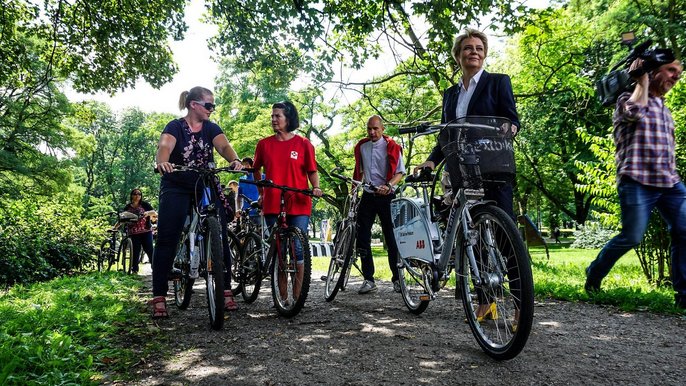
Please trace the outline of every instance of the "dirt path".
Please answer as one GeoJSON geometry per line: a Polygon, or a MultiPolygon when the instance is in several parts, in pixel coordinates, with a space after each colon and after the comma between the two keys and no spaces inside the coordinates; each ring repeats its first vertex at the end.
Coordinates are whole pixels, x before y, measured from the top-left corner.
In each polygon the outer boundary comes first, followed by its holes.
{"type": "Polygon", "coordinates": [[[537,302],[533,331],[526,348],[517,358],[506,362],[494,362],[480,350],[451,292],[443,290],[422,316],[411,315],[389,283],[379,283],[379,292],[369,295],[359,295],[354,291],[360,284],[351,280],[351,291],[339,293],[332,303],[324,302],[322,284],[319,273],[313,276],[313,284],[304,311],[292,320],[279,317],[271,306],[271,292],[263,287],[257,302],[247,306],[239,296],[239,310],[228,315],[223,332],[209,330],[203,283],[200,279],[190,308],[184,312],[171,307],[171,317],[158,323],[158,327],[178,341],[172,357],[166,360],[152,359],[132,370],[139,385],[181,385],[192,384],[215,385],[449,385],[462,384],[501,385],[542,384],[546,385],[591,384],[682,384],[686,376],[686,318],[673,316],[663,316],[646,313],[624,313],[614,309],[587,304],[552,301],[537,302]]]}

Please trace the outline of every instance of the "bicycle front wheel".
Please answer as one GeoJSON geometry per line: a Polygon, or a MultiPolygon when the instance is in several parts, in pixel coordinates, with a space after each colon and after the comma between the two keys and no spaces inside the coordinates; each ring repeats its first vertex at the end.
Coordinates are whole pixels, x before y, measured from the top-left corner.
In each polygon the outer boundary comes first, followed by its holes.
{"type": "Polygon", "coordinates": [[[488,355],[498,360],[512,359],[519,354],[526,344],[532,327],[534,302],[532,274],[529,257],[524,244],[512,219],[501,209],[491,205],[482,205],[471,209],[472,227],[469,231],[475,236],[476,244],[468,247],[461,234],[457,241],[461,247],[460,267],[456,269],[458,276],[457,291],[461,297],[468,322],[477,342],[488,355]],[[466,248],[472,248],[474,255],[474,261],[470,261],[466,248]]]}
{"type": "Polygon", "coordinates": [[[325,284],[325,299],[329,302],[333,300],[339,291],[346,283],[349,273],[355,234],[355,225],[351,223],[344,226],[340,229],[340,233],[336,235],[336,241],[329,266],[325,284]]]}
{"type": "Polygon", "coordinates": [[[262,261],[261,257],[263,252],[262,241],[258,235],[254,233],[247,233],[243,239],[243,245],[241,255],[241,259],[236,269],[237,273],[237,279],[241,284],[241,293],[246,303],[252,303],[257,299],[261,285],[262,277],[262,261]]]}
{"type": "Polygon", "coordinates": [[[285,229],[278,229],[273,242],[275,249],[274,261],[272,267],[272,295],[275,307],[280,315],[287,317],[292,317],[298,314],[304,306],[309,290],[311,274],[311,256],[307,239],[301,230],[295,227],[289,227],[285,229]],[[302,255],[302,260],[298,261],[298,255],[302,255]]]}
{"type": "Polygon", "coordinates": [[[110,239],[102,241],[97,258],[97,269],[99,273],[106,269],[110,269],[110,263],[114,258],[109,256],[113,255],[114,247],[110,239]]]}
{"type": "Polygon", "coordinates": [[[224,319],[224,264],[221,234],[221,228],[218,219],[214,217],[209,217],[205,219],[204,230],[201,247],[203,255],[201,255],[201,262],[206,264],[206,291],[210,322],[212,329],[218,330],[223,327],[224,319]]]}

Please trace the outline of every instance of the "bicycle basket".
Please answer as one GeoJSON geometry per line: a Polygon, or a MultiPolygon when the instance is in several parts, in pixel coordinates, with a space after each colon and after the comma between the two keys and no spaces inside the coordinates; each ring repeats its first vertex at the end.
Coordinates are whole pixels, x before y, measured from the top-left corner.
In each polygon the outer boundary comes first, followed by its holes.
{"type": "Polygon", "coordinates": [[[499,117],[477,116],[467,116],[445,125],[440,131],[438,139],[441,148],[446,159],[446,166],[451,178],[452,184],[466,188],[480,188],[482,184],[482,175],[487,176],[496,174],[514,176],[515,172],[512,125],[510,119],[499,117]]]}
{"type": "Polygon", "coordinates": [[[135,214],[127,211],[123,211],[125,212],[121,212],[118,214],[118,218],[119,222],[127,223],[130,222],[134,222],[138,221],[138,215],[135,214]]]}

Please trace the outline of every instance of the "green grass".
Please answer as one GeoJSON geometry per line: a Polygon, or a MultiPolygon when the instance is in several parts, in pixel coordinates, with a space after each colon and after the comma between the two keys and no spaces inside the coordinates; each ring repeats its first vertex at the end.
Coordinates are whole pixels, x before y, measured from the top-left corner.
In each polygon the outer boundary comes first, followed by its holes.
{"type": "Polygon", "coordinates": [[[16,286],[0,297],[0,384],[16,385],[97,384],[109,379],[107,374],[125,374],[129,368],[156,348],[156,340],[151,337],[154,332],[147,328],[149,317],[138,294],[142,284],[140,279],[116,273],[93,274],[56,279],[52,281],[28,286],[16,286]]]}
{"type": "MultiPolygon", "coordinates": [[[[574,249],[563,246],[550,244],[550,259],[546,258],[545,250],[541,247],[530,247],[536,299],[551,299],[592,302],[598,304],[613,305],[627,311],[647,311],[670,314],[686,312],[678,310],[674,305],[673,291],[671,287],[657,288],[649,283],[642,272],[638,258],[633,251],[622,257],[602,283],[602,291],[591,297],[584,291],[585,269],[597,255],[600,250],[574,249]]],[[[383,248],[377,247],[373,249],[375,269],[375,279],[390,281],[391,275],[388,265],[386,252],[383,248]]],[[[313,270],[323,272],[327,271],[330,258],[314,258],[313,263],[313,270]]],[[[455,286],[454,276],[447,285],[455,286]]]]}

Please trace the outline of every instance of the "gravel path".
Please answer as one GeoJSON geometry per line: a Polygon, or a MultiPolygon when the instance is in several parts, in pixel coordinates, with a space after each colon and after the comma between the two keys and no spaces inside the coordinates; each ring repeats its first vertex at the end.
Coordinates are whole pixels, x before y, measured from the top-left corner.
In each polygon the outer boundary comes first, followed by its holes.
{"type": "Polygon", "coordinates": [[[211,331],[209,327],[202,279],[198,281],[191,308],[182,312],[170,306],[170,318],[151,324],[151,328],[159,328],[178,342],[169,359],[149,358],[132,370],[138,385],[320,385],[444,385],[467,384],[492,385],[644,384],[677,385],[686,380],[686,319],[678,316],[664,316],[647,313],[625,313],[612,308],[588,304],[537,300],[533,331],[523,352],[513,360],[497,363],[481,351],[464,319],[464,313],[452,297],[452,289],[444,290],[420,317],[410,314],[390,283],[379,282],[379,291],[369,295],[358,295],[355,291],[360,283],[351,278],[350,291],[341,292],[331,304],[324,301],[321,273],[315,273],[305,310],[292,319],[280,318],[271,306],[271,294],[266,282],[257,301],[247,306],[238,296],[240,309],[228,315],[223,331],[211,331]]]}

